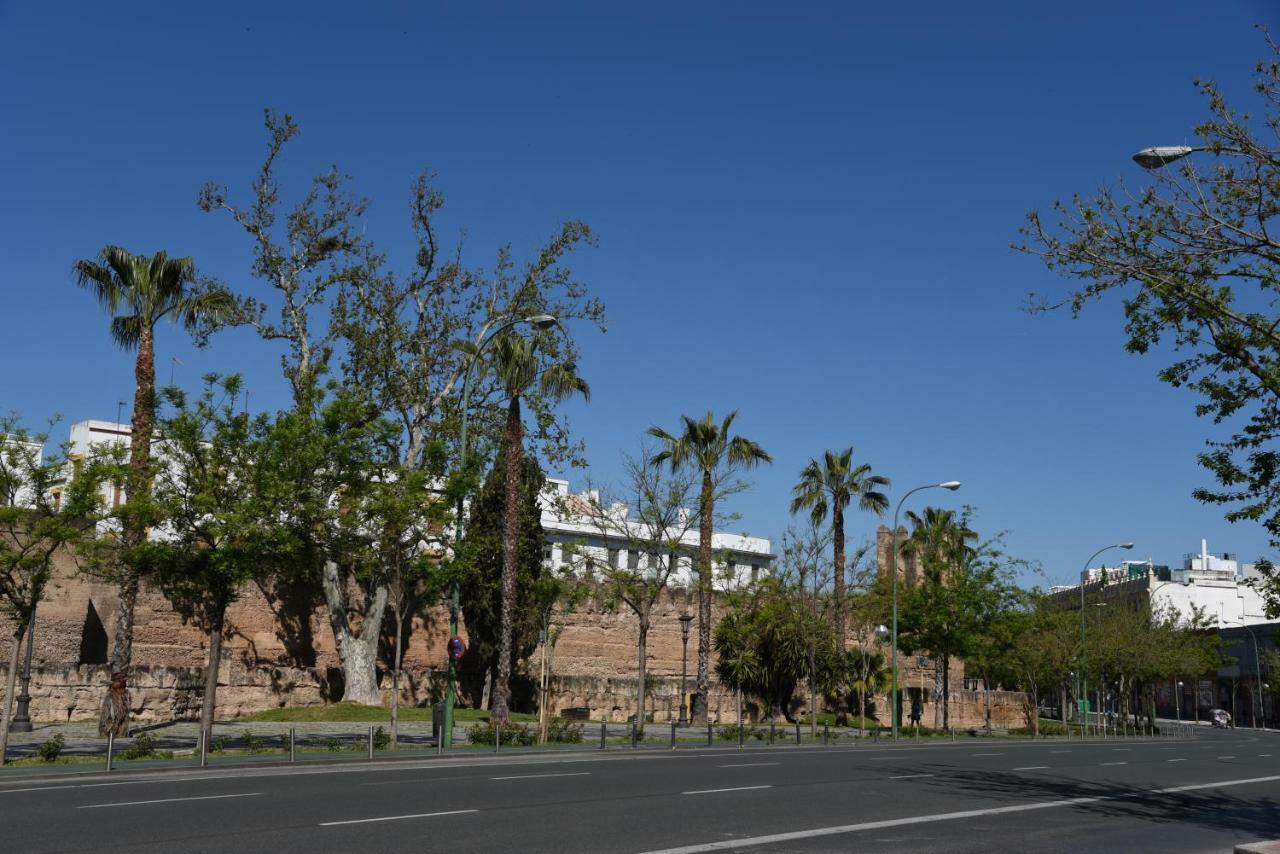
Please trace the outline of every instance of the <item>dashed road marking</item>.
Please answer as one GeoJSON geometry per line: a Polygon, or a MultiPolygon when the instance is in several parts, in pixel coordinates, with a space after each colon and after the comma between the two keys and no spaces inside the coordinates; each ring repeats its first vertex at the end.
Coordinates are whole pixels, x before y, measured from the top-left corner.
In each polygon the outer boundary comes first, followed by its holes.
{"type": "Polygon", "coordinates": [[[716,789],[702,790],[693,790],[680,793],[686,795],[717,793],[738,791],[755,790],[772,788],[772,785],[757,785],[755,786],[747,786],[716,789]]]}
{"type": "Polygon", "coordinates": [[[732,764],[720,765],[719,768],[737,768],[752,767],[775,766],[781,763],[777,762],[763,762],[759,763],[750,763],[732,764]]]}
{"type": "Polygon", "coordinates": [[[562,777],[583,776],[590,775],[590,772],[564,772],[560,773],[533,774],[525,775],[497,776],[489,778],[496,781],[547,778],[556,777],[562,777]]]}
{"type": "Polygon", "coordinates": [[[1050,767],[1042,765],[1040,766],[1027,766],[1015,768],[1012,770],[1018,771],[1041,770],[1047,769],[1050,767]]]}
{"type": "Polygon", "coordinates": [[[894,780],[908,779],[921,778],[934,777],[934,774],[910,774],[908,775],[898,775],[889,777],[889,779],[894,780]]]}
{"type": "Polygon", "coordinates": [[[1127,765],[1127,762],[1105,762],[1099,764],[1102,766],[1116,766],[1127,765]]]}
{"type": "Polygon", "coordinates": [[[256,796],[263,793],[252,792],[254,793],[245,793],[175,798],[158,799],[129,802],[120,802],[79,806],[77,809],[106,808],[178,802],[236,798],[256,796]]]}

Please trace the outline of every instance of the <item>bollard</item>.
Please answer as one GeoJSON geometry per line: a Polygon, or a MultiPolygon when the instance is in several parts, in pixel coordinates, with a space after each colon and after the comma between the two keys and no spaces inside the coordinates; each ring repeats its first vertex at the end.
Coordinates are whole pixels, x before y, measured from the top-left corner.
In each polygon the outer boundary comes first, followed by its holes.
{"type": "Polygon", "coordinates": [[[745,727],[741,719],[738,721],[738,746],[740,750],[744,747],[745,727]]]}
{"type": "Polygon", "coordinates": [[[826,724],[824,724],[823,731],[823,742],[824,746],[829,745],[829,726],[826,724]]]}
{"type": "Polygon", "coordinates": [[[109,772],[112,770],[113,762],[114,734],[110,731],[108,734],[106,763],[106,771],[109,772]]]}
{"type": "Polygon", "coordinates": [[[707,727],[707,747],[713,747],[713,730],[711,721],[708,718],[707,727]]]}
{"type": "Polygon", "coordinates": [[[606,747],[607,727],[606,722],[602,721],[600,728],[600,749],[605,751],[606,747]]]}
{"type": "Polygon", "coordinates": [[[291,764],[296,761],[296,728],[291,727],[289,731],[289,760],[291,764]]]}
{"type": "Polygon", "coordinates": [[[200,767],[207,767],[207,753],[208,743],[207,732],[202,730],[199,741],[200,741],[200,767]]]}
{"type": "Polygon", "coordinates": [[[801,734],[800,723],[796,721],[795,726],[795,731],[796,745],[799,746],[801,745],[801,734]]]}
{"type": "Polygon", "coordinates": [[[368,730],[367,758],[371,760],[374,758],[374,738],[375,728],[371,725],[368,730]]]}
{"type": "Polygon", "coordinates": [[[501,732],[502,728],[500,723],[495,725],[495,737],[494,752],[498,753],[500,749],[501,739],[501,732]]]}
{"type": "Polygon", "coordinates": [[[670,729],[670,749],[675,750],[676,746],[676,724],[672,721],[670,729]]]}
{"type": "Polygon", "coordinates": [[[773,745],[775,741],[776,729],[775,722],[771,720],[770,722],[769,745],[773,745]]]}
{"type": "Polygon", "coordinates": [[[636,722],[631,722],[630,727],[630,742],[633,749],[637,748],[637,741],[638,735],[636,722]]]}

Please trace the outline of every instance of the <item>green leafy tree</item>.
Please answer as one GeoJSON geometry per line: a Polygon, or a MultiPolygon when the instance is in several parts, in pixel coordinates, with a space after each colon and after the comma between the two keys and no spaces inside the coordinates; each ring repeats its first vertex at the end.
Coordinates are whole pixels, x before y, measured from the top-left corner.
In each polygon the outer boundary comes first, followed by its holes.
{"type": "Polygon", "coordinates": [[[790,708],[798,683],[812,675],[822,684],[828,684],[839,663],[830,624],[814,612],[802,591],[773,576],[766,576],[743,591],[727,594],[725,613],[716,628],[717,675],[725,685],[760,697],[772,717],[781,716],[794,723],[790,708]]]}
{"type": "Polygon", "coordinates": [[[1005,612],[1002,621],[1002,635],[1010,641],[986,648],[984,664],[987,675],[1024,694],[1023,712],[1026,724],[1034,736],[1038,736],[1040,727],[1040,709],[1051,692],[1060,692],[1064,698],[1063,713],[1065,722],[1065,690],[1077,665],[1076,654],[1078,646],[1078,615],[1067,611],[1054,610],[1045,598],[1035,593],[1027,593],[1020,607],[1005,612]]]}
{"type": "Polygon", "coordinates": [[[205,630],[209,641],[200,725],[202,737],[208,744],[214,719],[222,640],[226,627],[226,611],[249,583],[277,571],[298,553],[298,544],[287,527],[276,524],[274,497],[280,491],[268,482],[272,471],[259,462],[273,436],[267,415],[252,418],[235,408],[235,399],[242,389],[240,378],[210,376],[200,397],[191,402],[179,389],[167,388],[161,393],[167,408],[156,424],[157,455],[153,478],[153,510],[158,526],[156,534],[140,549],[140,560],[148,575],[180,612],[205,630]]]}
{"type": "MultiPolygon", "coordinates": [[[[890,487],[890,479],[873,473],[867,463],[853,464],[853,447],[840,451],[825,451],[821,461],[812,458],[802,470],[793,491],[791,510],[792,514],[807,510],[814,525],[822,525],[830,515],[833,552],[834,607],[833,624],[838,645],[842,650],[846,641],[846,555],[845,511],[856,498],[858,509],[882,517],[889,507],[889,498],[880,490],[890,487]]],[[[847,709],[842,693],[837,696],[836,723],[842,726],[847,723],[847,709]]]]}
{"type": "Polygon", "coordinates": [[[979,561],[979,550],[972,544],[978,536],[969,528],[967,514],[960,518],[952,511],[929,507],[922,515],[908,513],[914,529],[902,547],[904,552],[915,554],[922,567],[922,578],[903,596],[899,626],[900,644],[910,651],[927,651],[938,659],[940,682],[938,693],[941,698],[941,727],[949,729],[950,665],[953,656],[964,656],[983,632],[988,615],[993,612],[1000,587],[997,565],[979,561]]]}
{"type": "Polygon", "coordinates": [[[1069,309],[1074,315],[1107,297],[1120,298],[1126,319],[1127,351],[1138,354],[1176,354],[1158,374],[1161,381],[1194,392],[1196,414],[1232,426],[1230,435],[1210,438],[1198,459],[1218,483],[1192,492],[1198,500],[1227,506],[1226,519],[1259,521],[1269,533],[1273,545],[1280,545],[1280,450],[1280,325],[1274,309],[1280,288],[1280,253],[1272,229],[1280,210],[1280,149],[1274,139],[1280,120],[1280,47],[1268,39],[1272,57],[1256,66],[1259,109],[1255,114],[1236,111],[1213,82],[1196,82],[1207,103],[1208,117],[1195,130],[1196,146],[1147,157],[1149,182],[1140,187],[1108,189],[1091,198],[1079,195],[1055,204],[1049,221],[1038,212],[1030,213],[1021,250],[1040,256],[1048,268],[1082,284],[1063,299],[1035,299],[1033,310],[1069,309]]]}
{"type": "Polygon", "coordinates": [[[125,351],[135,351],[135,391],[130,438],[130,462],[126,488],[128,507],[123,514],[123,540],[126,565],[120,569],[120,602],[111,657],[112,679],[100,713],[99,732],[126,735],[129,723],[128,673],[131,661],[135,609],[139,583],[137,567],[129,564],[129,555],[144,543],[148,524],[150,453],[156,402],[155,381],[155,327],[166,318],[179,323],[202,344],[211,329],[236,317],[236,300],[221,287],[197,285],[194,262],[189,258],[171,258],[162,251],[149,256],[134,255],[121,247],[107,245],[95,260],[78,260],[73,269],[78,284],[92,291],[111,317],[110,333],[113,341],[125,351]]]}
{"type": "MultiPolygon", "coordinates": [[[[507,565],[508,526],[505,456],[501,451],[483,485],[473,499],[469,522],[461,548],[460,594],[470,653],[484,670],[486,691],[502,669],[499,658],[503,653],[504,570],[507,565]]],[[[525,455],[521,459],[518,508],[513,609],[508,613],[510,633],[506,648],[508,674],[535,650],[544,615],[555,601],[558,591],[555,581],[544,562],[544,536],[539,498],[545,488],[545,476],[534,457],[525,455]]],[[[497,690],[490,693],[490,703],[497,705],[497,690]]]]}
{"type": "Polygon", "coordinates": [[[708,714],[709,670],[711,643],[711,602],[713,594],[712,540],[716,508],[716,494],[731,482],[735,472],[772,462],[772,458],[757,442],[730,432],[737,413],[731,411],[719,424],[710,410],[701,420],[682,415],[682,429],[678,436],[654,425],[647,432],[662,444],[663,448],[654,458],[656,462],[668,462],[673,471],[687,468],[701,477],[698,501],[699,521],[699,548],[697,564],[698,590],[698,626],[697,677],[691,712],[693,723],[705,723],[708,714]]]}
{"type": "Polygon", "coordinates": [[[4,706],[0,721],[0,765],[5,761],[21,644],[52,575],[54,558],[60,553],[90,569],[111,556],[111,541],[96,538],[96,525],[108,517],[101,498],[102,483],[120,478],[119,460],[94,452],[88,460],[73,460],[69,443],[54,453],[43,453],[48,440],[47,432],[33,433],[21,426],[17,416],[0,416],[0,610],[13,624],[13,638],[8,667],[4,706]]]}

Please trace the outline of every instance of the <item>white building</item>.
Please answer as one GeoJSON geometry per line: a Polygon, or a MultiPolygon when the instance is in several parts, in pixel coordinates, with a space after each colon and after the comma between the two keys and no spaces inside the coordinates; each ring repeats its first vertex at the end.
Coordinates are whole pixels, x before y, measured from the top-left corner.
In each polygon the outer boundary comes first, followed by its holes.
{"type": "MultiPolygon", "coordinates": [[[[629,519],[629,508],[620,503],[606,509],[607,524],[587,513],[586,508],[599,501],[598,493],[570,494],[568,480],[549,478],[542,499],[542,524],[547,540],[545,559],[555,569],[573,569],[587,556],[603,565],[643,570],[658,569],[665,556],[654,553],[644,553],[633,545],[646,539],[635,521],[629,519]]],[[[713,566],[716,587],[723,588],[741,586],[769,571],[775,558],[769,539],[716,531],[712,536],[713,566]]],[[[689,530],[683,533],[678,561],[668,580],[673,587],[688,587],[694,584],[694,558],[699,546],[697,520],[691,520],[689,530]]]]}
{"type": "MultiPolygon", "coordinates": [[[[1248,583],[1260,575],[1252,564],[1241,566],[1233,554],[1210,554],[1206,540],[1202,540],[1200,552],[1185,554],[1181,570],[1159,565],[1151,561],[1125,561],[1121,567],[1088,569],[1080,576],[1088,596],[1096,599],[1100,589],[1103,600],[1139,598],[1154,610],[1174,612],[1187,619],[1197,611],[1218,627],[1250,626],[1269,622],[1260,593],[1248,583]]],[[[1050,591],[1063,607],[1079,607],[1080,585],[1054,586],[1050,591]]]]}

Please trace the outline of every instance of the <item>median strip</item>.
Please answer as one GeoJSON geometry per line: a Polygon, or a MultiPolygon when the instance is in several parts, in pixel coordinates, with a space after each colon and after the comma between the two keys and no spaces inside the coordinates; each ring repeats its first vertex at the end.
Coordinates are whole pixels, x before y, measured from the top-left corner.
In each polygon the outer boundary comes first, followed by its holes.
{"type": "Polygon", "coordinates": [[[477,809],[467,809],[417,814],[411,814],[363,819],[323,822],[318,826],[326,827],[370,823],[414,819],[473,813],[479,812],[477,809]]]}
{"type": "Polygon", "coordinates": [[[218,795],[160,799],[138,801],[88,805],[83,805],[76,808],[80,809],[105,808],[178,802],[238,798],[256,796],[263,793],[245,793],[218,795]]]}

